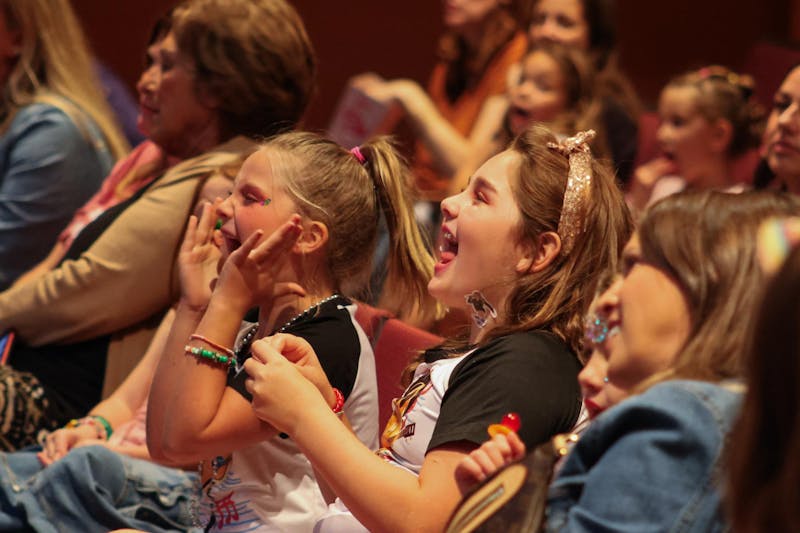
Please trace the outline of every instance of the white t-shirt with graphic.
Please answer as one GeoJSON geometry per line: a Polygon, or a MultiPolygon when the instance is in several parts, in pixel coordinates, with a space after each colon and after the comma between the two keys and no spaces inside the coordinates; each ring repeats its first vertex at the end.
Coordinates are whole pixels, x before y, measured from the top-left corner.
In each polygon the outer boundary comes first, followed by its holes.
{"type": "MultiPolygon", "coordinates": [[[[273,531],[307,533],[327,508],[310,463],[289,437],[275,436],[267,441],[233,452],[221,479],[204,488],[200,506],[201,521],[206,524],[213,514],[214,523],[211,530],[220,532],[273,531]]],[[[345,298],[339,297],[321,305],[316,312],[295,322],[286,332],[305,338],[314,349],[332,385],[341,390],[345,397],[344,411],[359,439],[374,450],[377,446],[377,385],[374,356],[368,339],[354,319],[355,305],[345,298]]],[[[249,400],[250,396],[244,388],[245,373],[232,371],[227,383],[249,400]]],[[[240,339],[250,327],[242,329],[240,339]]]]}

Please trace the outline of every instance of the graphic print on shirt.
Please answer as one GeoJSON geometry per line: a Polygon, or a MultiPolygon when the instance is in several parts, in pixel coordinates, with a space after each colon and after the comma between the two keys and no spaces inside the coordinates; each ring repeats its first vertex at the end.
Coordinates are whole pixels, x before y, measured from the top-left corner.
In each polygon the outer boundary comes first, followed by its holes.
{"type": "Polygon", "coordinates": [[[377,451],[380,456],[384,449],[388,450],[398,438],[405,438],[413,435],[415,430],[416,423],[407,424],[407,413],[413,409],[419,397],[431,388],[431,376],[429,371],[423,373],[406,389],[401,397],[392,400],[392,414],[384,429],[381,439],[382,450],[377,451]]]}

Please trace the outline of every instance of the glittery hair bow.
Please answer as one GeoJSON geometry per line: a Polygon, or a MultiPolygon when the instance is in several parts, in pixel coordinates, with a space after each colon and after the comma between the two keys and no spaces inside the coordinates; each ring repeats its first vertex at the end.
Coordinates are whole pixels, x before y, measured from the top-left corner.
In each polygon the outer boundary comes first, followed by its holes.
{"type": "Polygon", "coordinates": [[[594,138],[596,134],[594,130],[586,130],[564,140],[558,143],[548,142],[548,148],[555,150],[569,158],[569,173],[557,232],[562,241],[562,251],[565,255],[570,253],[577,237],[584,230],[583,223],[583,218],[586,202],[591,189],[592,173],[591,165],[592,157],[588,142],[594,138]]]}

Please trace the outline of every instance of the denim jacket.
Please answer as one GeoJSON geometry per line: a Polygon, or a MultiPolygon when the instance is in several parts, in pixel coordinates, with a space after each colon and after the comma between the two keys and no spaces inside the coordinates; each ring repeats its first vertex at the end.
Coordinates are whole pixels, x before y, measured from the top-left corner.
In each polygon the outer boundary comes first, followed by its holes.
{"type": "Polygon", "coordinates": [[[705,382],[674,380],[657,385],[602,414],[589,428],[575,446],[549,491],[546,531],[629,532],[708,532],[726,530],[720,491],[723,448],[741,402],[741,385],[721,386],[705,382]]]}

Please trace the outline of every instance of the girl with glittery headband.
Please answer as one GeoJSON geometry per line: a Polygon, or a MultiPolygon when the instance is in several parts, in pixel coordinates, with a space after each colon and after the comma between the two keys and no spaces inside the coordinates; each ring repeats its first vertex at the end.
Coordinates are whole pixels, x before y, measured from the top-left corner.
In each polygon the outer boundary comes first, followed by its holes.
{"type": "Polygon", "coordinates": [[[175,321],[151,390],[148,413],[148,444],[153,456],[184,464],[201,461],[202,489],[194,510],[198,526],[227,531],[274,530],[310,531],[316,518],[325,510],[325,501],[311,466],[292,439],[256,417],[249,404],[251,395],[242,366],[251,355],[253,341],[283,331],[308,341],[320,356],[321,366],[307,377],[326,386],[328,409],[348,419],[356,436],[367,446],[377,445],[377,395],[374,357],[370,343],[354,317],[357,305],[349,296],[358,294],[368,275],[380,215],[385,217],[394,248],[390,253],[388,283],[406,314],[430,312],[425,287],[434,263],[413,220],[405,165],[388,139],[378,138],[350,151],[313,133],[286,133],[270,139],[246,160],[236,179],[233,192],[227,199],[206,206],[201,217],[190,220],[179,258],[183,290],[175,321]],[[205,262],[216,255],[215,239],[221,240],[224,259],[213,291],[200,281],[205,262]],[[257,306],[258,323],[241,325],[244,315],[257,306]],[[214,229],[218,216],[222,220],[218,231],[214,229]]]}
{"type": "Polygon", "coordinates": [[[659,199],[683,189],[715,189],[739,192],[745,187],[736,174],[736,161],[742,156],[759,145],[763,123],[763,112],[752,98],[754,83],[750,76],[738,74],[722,66],[709,66],[679,76],[671,80],[663,89],[659,101],[660,123],[656,134],[663,155],[637,168],[629,189],[628,199],[632,207],[640,210],[659,199]]]}
{"type": "Polygon", "coordinates": [[[476,171],[466,190],[441,202],[443,242],[428,291],[446,305],[476,314],[467,336],[425,352],[407,371],[405,393],[396,401],[377,453],[359,443],[324,402],[331,388],[307,377],[320,374],[316,358],[325,355],[297,338],[283,335],[255,345],[256,357],[245,362],[255,411],[261,419],[291,436],[339,498],[316,526],[316,531],[440,531],[462,494],[453,474],[460,459],[487,439],[487,427],[511,412],[519,414],[521,439],[530,447],[575,426],[581,409],[577,377],[583,333],[583,318],[601,272],[616,259],[633,226],[611,171],[591,158],[584,134],[561,144],[546,128],[533,127],[476,171]],[[565,201],[573,206],[570,216],[562,217],[565,201]]]}

